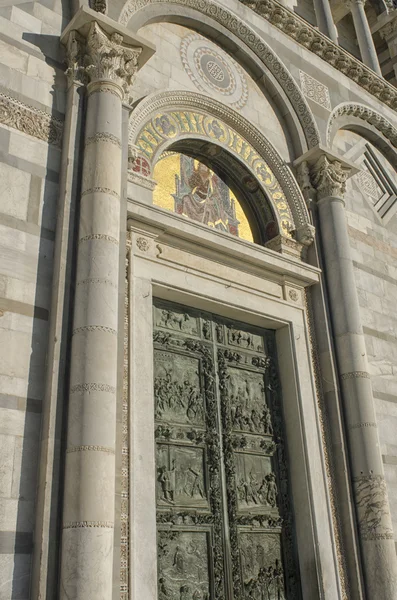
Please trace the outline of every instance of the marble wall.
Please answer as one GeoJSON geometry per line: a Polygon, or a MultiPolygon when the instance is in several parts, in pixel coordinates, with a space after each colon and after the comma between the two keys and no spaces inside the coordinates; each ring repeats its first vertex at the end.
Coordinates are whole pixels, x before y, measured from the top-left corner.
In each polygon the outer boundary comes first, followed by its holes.
{"type": "MultiPolygon", "coordinates": [[[[357,174],[348,183],[346,202],[350,241],[369,364],[380,437],[381,449],[392,512],[394,531],[397,539],[397,446],[396,442],[397,422],[397,317],[396,311],[397,295],[397,215],[395,214],[387,221],[387,215],[382,219],[374,207],[374,200],[357,174]]],[[[335,139],[334,147],[342,155],[360,162],[366,141],[357,134],[347,131],[339,131],[335,139]]],[[[386,172],[393,175],[394,169],[384,158],[381,163],[386,172]]]]}
{"type": "Polygon", "coordinates": [[[58,38],[65,22],[62,1],[16,3],[5,0],[0,5],[0,342],[0,599],[29,599],[40,432],[44,392],[49,313],[51,299],[52,263],[58,194],[58,180],[61,154],[60,137],[65,100],[65,81],[58,38]],[[52,125],[58,133],[48,141],[52,125]]]}
{"type": "MultiPolygon", "coordinates": [[[[70,19],[70,5],[62,0],[43,0],[32,2],[0,0],[0,564],[0,600],[28,600],[30,596],[31,563],[38,478],[38,458],[49,339],[48,327],[52,294],[53,258],[61,157],[61,135],[66,99],[66,81],[59,35],[70,19]]],[[[348,184],[347,207],[351,247],[373,385],[383,459],[397,537],[397,335],[396,303],[397,299],[397,216],[387,221],[378,216],[356,181],[348,184]]],[[[262,131],[289,165],[296,157],[290,129],[292,114],[285,114],[276,93],[259,74],[240,68],[235,91],[228,96],[199,83],[184,62],[181,46],[185,37],[200,35],[186,26],[159,22],[143,26],[138,33],[157,45],[157,52],[138,74],[133,90],[135,101],[162,90],[188,90],[209,96],[234,108],[262,131]],[[240,94],[246,101],[235,99],[240,94]]],[[[304,93],[324,142],[327,123],[332,110],[342,102],[365,102],[397,124],[395,113],[327,63],[234,0],[220,0],[255,28],[283,61],[304,93]]],[[[345,132],[338,135],[334,148],[344,155],[361,142],[352,134],[345,132]]],[[[204,38],[201,43],[220,55],[227,62],[243,62],[241,53],[219,48],[204,38]]],[[[289,7],[310,22],[314,22],[313,4],[307,0],[289,7]]],[[[345,30],[351,35],[351,26],[345,30]]]]}

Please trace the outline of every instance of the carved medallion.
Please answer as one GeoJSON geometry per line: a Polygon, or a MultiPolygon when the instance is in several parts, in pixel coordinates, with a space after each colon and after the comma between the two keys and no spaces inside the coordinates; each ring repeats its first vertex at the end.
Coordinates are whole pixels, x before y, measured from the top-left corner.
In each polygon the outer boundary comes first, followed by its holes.
{"type": "Polygon", "coordinates": [[[247,81],[241,67],[220,48],[201,35],[193,33],[186,36],[181,43],[180,51],[182,62],[186,72],[192,81],[199,90],[212,96],[215,92],[226,102],[235,108],[240,109],[246,104],[248,97],[248,90],[247,81]]]}

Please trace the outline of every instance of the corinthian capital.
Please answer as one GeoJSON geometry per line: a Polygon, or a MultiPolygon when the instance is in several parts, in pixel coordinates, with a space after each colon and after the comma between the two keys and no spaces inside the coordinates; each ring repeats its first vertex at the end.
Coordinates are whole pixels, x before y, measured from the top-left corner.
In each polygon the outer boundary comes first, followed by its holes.
{"type": "Polygon", "coordinates": [[[106,81],[112,83],[120,88],[120,95],[124,92],[128,99],[130,88],[137,72],[155,52],[155,47],[150,43],[100,12],[96,12],[105,4],[106,0],[91,0],[91,4],[95,4],[96,11],[86,6],[81,6],[61,35],[61,42],[66,50],[67,75],[70,82],[89,83],[106,81]]]}
{"type": "Polygon", "coordinates": [[[315,164],[312,166],[311,173],[311,178],[313,186],[317,192],[317,199],[320,200],[322,198],[330,196],[343,198],[346,188],[346,182],[350,175],[350,168],[343,166],[341,162],[337,160],[330,160],[326,154],[322,154],[315,164]]]}
{"type": "Polygon", "coordinates": [[[111,80],[120,86],[128,96],[129,89],[132,84],[138,69],[138,60],[143,48],[123,46],[123,36],[116,31],[108,35],[95,20],[90,25],[89,31],[87,36],[85,58],[84,57],[85,70],[91,82],[103,80],[111,80]]]}

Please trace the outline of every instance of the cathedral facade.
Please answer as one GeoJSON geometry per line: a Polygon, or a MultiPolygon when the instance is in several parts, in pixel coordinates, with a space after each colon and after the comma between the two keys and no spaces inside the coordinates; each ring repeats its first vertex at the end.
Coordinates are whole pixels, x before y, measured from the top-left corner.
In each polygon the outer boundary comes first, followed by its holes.
{"type": "Polygon", "coordinates": [[[95,0],[90,4],[76,0],[0,0],[0,326],[0,600],[397,600],[397,8],[388,0],[95,0]]]}

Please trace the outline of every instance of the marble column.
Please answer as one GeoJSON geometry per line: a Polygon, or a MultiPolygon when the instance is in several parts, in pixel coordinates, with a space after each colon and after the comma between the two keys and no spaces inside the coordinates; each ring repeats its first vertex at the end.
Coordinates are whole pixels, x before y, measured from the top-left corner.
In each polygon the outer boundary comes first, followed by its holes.
{"type": "Polygon", "coordinates": [[[115,496],[115,466],[116,410],[118,361],[118,306],[121,173],[122,169],[122,102],[136,71],[141,48],[124,46],[122,36],[117,31],[109,32],[109,24],[105,21],[107,32],[94,19],[83,27],[81,36],[72,31],[73,43],[69,44],[76,69],[82,70],[88,81],[87,90],[86,123],[78,240],[75,303],[73,322],[66,458],[62,542],[60,599],[66,600],[108,600],[112,599],[115,496]]]}
{"type": "MultiPolygon", "coordinates": [[[[391,63],[393,67],[395,80],[397,77],[397,11],[393,10],[388,13],[384,12],[378,17],[378,21],[372,28],[372,34],[379,32],[381,38],[384,39],[388,47],[390,55],[390,63],[388,62],[385,66],[386,68],[391,63]]],[[[390,83],[396,84],[394,82],[390,81],[390,83]]]]}
{"type": "Polygon", "coordinates": [[[352,15],[353,21],[363,63],[374,71],[380,76],[382,75],[377,54],[373,40],[372,35],[364,8],[365,0],[349,0],[348,4],[352,15]]]}
{"type": "Polygon", "coordinates": [[[323,153],[313,163],[311,169],[311,181],[317,193],[317,203],[326,279],[343,401],[344,416],[348,443],[351,475],[361,549],[365,586],[368,599],[396,600],[397,564],[390,511],[378,435],[371,383],[368,368],[364,336],[360,316],[360,311],[351,255],[344,200],[346,181],[350,174],[349,167],[323,153]]]}
{"type": "Polygon", "coordinates": [[[332,14],[330,6],[329,0],[314,0],[314,8],[316,17],[317,25],[321,33],[322,33],[329,37],[334,43],[338,44],[337,33],[332,14]]]}

